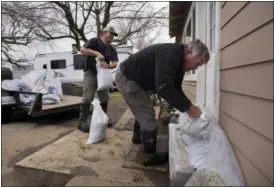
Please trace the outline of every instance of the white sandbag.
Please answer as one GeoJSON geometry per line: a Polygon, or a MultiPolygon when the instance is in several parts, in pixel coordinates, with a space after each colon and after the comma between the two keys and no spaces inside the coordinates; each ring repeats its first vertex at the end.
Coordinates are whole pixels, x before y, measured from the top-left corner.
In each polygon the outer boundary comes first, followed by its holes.
{"type": "Polygon", "coordinates": [[[201,138],[208,138],[209,136],[209,132],[207,129],[208,125],[209,127],[209,122],[210,120],[204,111],[203,113],[202,111],[201,117],[196,119],[193,119],[189,117],[187,113],[181,113],[179,117],[179,128],[182,133],[185,134],[192,136],[195,136],[201,138]]]}
{"type": "Polygon", "coordinates": [[[1,85],[3,89],[9,90],[12,91],[18,91],[20,90],[20,86],[21,82],[19,79],[14,79],[12,80],[4,80],[2,81],[2,85],[1,85]]]}
{"type": "Polygon", "coordinates": [[[192,121],[187,118],[186,114],[180,114],[179,121],[185,124],[180,124],[178,128],[181,133],[181,138],[184,142],[188,144],[187,149],[189,156],[189,161],[191,165],[199,170],[205,168],[210,169],[219,174],[227,186],[244,186],[244,184],[240,168],[239,167],[238,162],[230,145],[223,131],[220,127],[216,119],[212,114],[210,110],[206,108],[202,108],[203,113],[200,118],[192,121]]]}
{"type": "Polygon", "coordinates": [[[205,163],[207,154],[208,154],[209,150],[209,139],[200,139],[202,140],[194,141],[196,142],[190,144],[187,146],[187,150],[189,157],[188,156],[190,164],[192,167],[197,169],[200,165],[205,163]]]}
{"type": "Polygon", "coordinates": [[[45,77],[44,82],[45,82],[45,86],[48,92],[48,94],[52,94],[57,96],[59,97],[59,101],[63,96],[62,85],[60,80],[56,78],[54,72],[50,70],[48,70],[45,77]]]}
{"type": "Polygon", "coordinates": [[[45,104],[53,104],[60,103],[61,101],[59,96],[55,94],[45,94],[47,95],[43,95],[42,98],[42,103],[45,104]]]}
{"type": "Polygon", "coordinates": [[[100,142],[106,139],[106,135],[107,125],[109,119],[107,115],[104,112],[101,107],[100,102],[98,99],[94,99],[93,103],[92,103],[94,108],[93,111],[91,123],[90,128],[89,137],[87,143],[88,144],[92,144],[100,142]]]}
{"type": "Polygon", "coordinates": [[[42,71],[32,71],[25,75],[21,76],[21,78],[20,79],[24,87],[30,91],[32,91],[34,89],[40,90],[41,89],[44,87],[44,83],[43,78],[45,77],[46,71],[44,70],[42,71]]]}
{"type": "Polygon", "coordinates": [[[24,104],[25,105],[30,105],[34,102],[35,98],[35,96],[33,95],[20,94],[19,96],[20,98],[20,102],[24,104]]]}
{"type": "Polygon", "coordinates": [[[206,157],[206,159],[205,163],[201,164],[199,168],[198,169],[206,168],[210,168],[211,169],[220,175],[228,187],[229,186],[244,186],[244,183],[239,165],[232,148],[225,135],[223,131],[220,127],[216,119],[211,113],[208,109],[206,113],[210,118],[210,123],[209,128],[208,126],[210,132],[209,145],[209,151],[206,157]]]}
{"type": "Polygon", "coordinates": [[[203,112],[200,119],[191,119],[188,115],[187,113],[180,113],[178,121],[179,122],[178,126],[178,130],[179,130],[181,135],[180,137],[186,145],[189,145],[199,140],[209,138],[209,132],[207,129],[207,128],[209,124],[209,119],[207,118],[205,113],[203,112]]]}
{"type": "MultiPolygon", "coordinates": [[[[28,91],[32,92],[41,93],[43,94],[42,101],[43,104],[55,104],[60,103],[63,96],[62,87],[60,80],[56,78],[54,72],[51,70],[46,70],[41,71],[33,71],[21,77],[21,85],[25,90],[23,91],[28,91]]],[[[34,102],[34,96],[32,95],[22,95],[24,96],[20,96],[20,98],[21,102],[25,104],[30,105],[34,102]]]]}
{"type": "Polygon", "coordinates": [[[193,143],[202,139],[201,137],[192,136],[185,134],[181,134],[180,139],[181,137],[181,139],[187,146],[193,144],[193,143]]]}
{"type": "Polygon", "coordinates": [[[96,69],[97,67],[97,82],[98,88],[97,86],[97,91],[108,89],[114,88],[113,87],[113,82],[110,70],[109,69],[105,69],[101,67],[101,63],[97,60],[96,69]]]}

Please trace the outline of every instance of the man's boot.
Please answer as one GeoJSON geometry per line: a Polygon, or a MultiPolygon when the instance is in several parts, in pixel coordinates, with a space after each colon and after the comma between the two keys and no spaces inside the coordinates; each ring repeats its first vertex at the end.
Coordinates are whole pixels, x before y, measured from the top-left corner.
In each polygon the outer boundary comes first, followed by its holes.
{"type": "Polygon", "coordinates": [[[135,119],[134,129],[133,132],[132,143],[136,144],[140,144],[142,143],[141,136],[141,128],[139,122],[135,119]]]}
{"type": "Polygon", "coordinates": [[[144,148],[143,163],[144,166],[150,166],[161,165],[167,162],[168,160],[168,153],[159,154],[156,153],[157,137],[157,129],[150,131],[142,131],[142,140],[144,148]]]}
{"type": "MultiPolygon", "coordinates": [[[[101,106],[103,111],[106,113],[104,114],[107,114],[108,104],[108,102],[104,102],[106,103],[100,103],[101,106]]],[[[108,126],[108,127],[112,127],[112,125],[113,125],[111,121],[113,120],[109,119],[108,126]]]]}
{"type": "Polygon", "coordinates": [[[89,103],[85,103],[81,105],[80,108],[79,122],[78,129],[84,132],[89,132],[90,126],[89,117],[91,117],[91,113],[89,111],[90,104],[89,103]]]}

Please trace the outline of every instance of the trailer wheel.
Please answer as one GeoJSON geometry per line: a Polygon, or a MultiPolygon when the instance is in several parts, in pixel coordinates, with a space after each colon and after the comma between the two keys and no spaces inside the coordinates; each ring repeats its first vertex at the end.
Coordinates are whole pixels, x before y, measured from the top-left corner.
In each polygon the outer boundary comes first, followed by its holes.
{"type": "Polygon", "coordinates": [[[1,120],[1,124],[8,123],[11,121],[12,113],[12,107],[10,106],[1,106],[1,118],[2,116],[1,120]]]}

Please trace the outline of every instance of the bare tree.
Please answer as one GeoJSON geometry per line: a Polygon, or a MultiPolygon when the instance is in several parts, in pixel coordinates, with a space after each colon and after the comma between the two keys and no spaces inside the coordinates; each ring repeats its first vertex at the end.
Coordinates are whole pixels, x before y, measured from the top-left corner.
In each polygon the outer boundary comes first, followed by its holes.
{"type": "Polygon", "coordinates": [[[48,12],[40,22],[39,29],[34,30],[36,35],[47,40],[51,40],[65,38],[69,38],[74,39],[79,49],[81,40],[85,42],[88,40],[87,34],[93,33],[99,35],[103,28],[110,24],[115,26],[118,31],[120,36],[114,42],[118,45],[122,44],[142,30],[149,29],[159,26],[163,21],[167,19],[167,7],[164,7],[158,10],[155,10],[151,3],[145,2],[114,2],[110,1],[104,2],[66,2],[56,1],[52,2],[41,4],[40,8],[35,8],[38,10],[47,8],[48,12]],[[126,27],[122,27],[122,25],[126,25],[126,27]]]}
{"type": "MultiPolygon", "coordinates": [[[[28,45],[32,40],[48,41],[65,38],[69,38],[74,40],[79,49],[81,41],[85,42],[89,39],[90,35],[99,35],[103,28],[109,25],[114,26],[119,33],[119,37],[113,41],[113,45],[120,45],[125,43],[131,39],[135,42],[134,38],[141,37],[140,33],[147,33],[155,28],[162,26],[167,22],[167,7],[156,9],[153,7],[151,2],[115,2],[111,1],[101,2],[81,2],[77,1],[73,2],[54,1],[52,2],[14,2],[6,3],[6,7],[3,8],[3,2],[2,5],[2,14],[8,14],[9,19],[11,19],[17,23],[15,25],[11,24],[11,30],[20,28],[20,29],[24,28],[23,31],[15,32],[5,30],[6,34],[4,40],[5,47],[5,52],[12,49],[8,47],[9,43],[8,36],[11,37],[12,43],[19,45],[28,45]],[[18,22],[19,26],[15,26],[18,22]],[[23,21],[17,18],[23,19],[23,21]]],[[[3,52],[3,44],[2,46],[2,54],[3,52]]]]}
{"type": "Polygon", "coordinates": [[[20,48],[26,47],[30,43],[35,40],[43,40],[36,35],[35,34],[35,30],[39,29],[38,23],[40,23],[42,19],[43,15],[46,11],[45,10],[37,11],[32,7],[30,7],[28,2],[2,2],[2,9],[1,14],[2,18],[1,25],[1,60],[3,63],[8,62],[15,65],[20,66],[20,63],[28,62],[32,59],[27,58],[24,53],[20,48]],[[20,54],[19,53],[23,54],[16,57],[12,54],[20,54]]]}

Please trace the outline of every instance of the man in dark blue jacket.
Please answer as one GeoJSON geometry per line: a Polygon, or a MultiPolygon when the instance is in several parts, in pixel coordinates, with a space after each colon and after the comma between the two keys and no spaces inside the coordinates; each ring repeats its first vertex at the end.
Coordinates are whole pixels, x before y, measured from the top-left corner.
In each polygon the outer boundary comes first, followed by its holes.
{"type": "Polygon", "coordinates": [[[120,65],[120,69],[117,73],[115,79],[116,84],[123,97],[124,98],[136,119],[132,141],[133,143],[138,144],[143,143],[144,149],[144,159],[143,164],[147,166],[152,165],[157,165],[167,161],[167,157],[156,154],[157,129],[157,125],[155,117],[155,113],[152,102],[146,93],[148,90],[156,93],[179,111],[188,113],[190,117],[197,118],[201,116],[201,111],[197,106],[193,105],[189,99],[185,95],[181,87],[184,75],[185,72],[196,69],[207,62],[210,57],[207,46],[199,40],[197,39],[186,45],[182,44],[175,44],[171,43],[165,44],[157,44],[146,48],[132,55],[120,65]]]}

